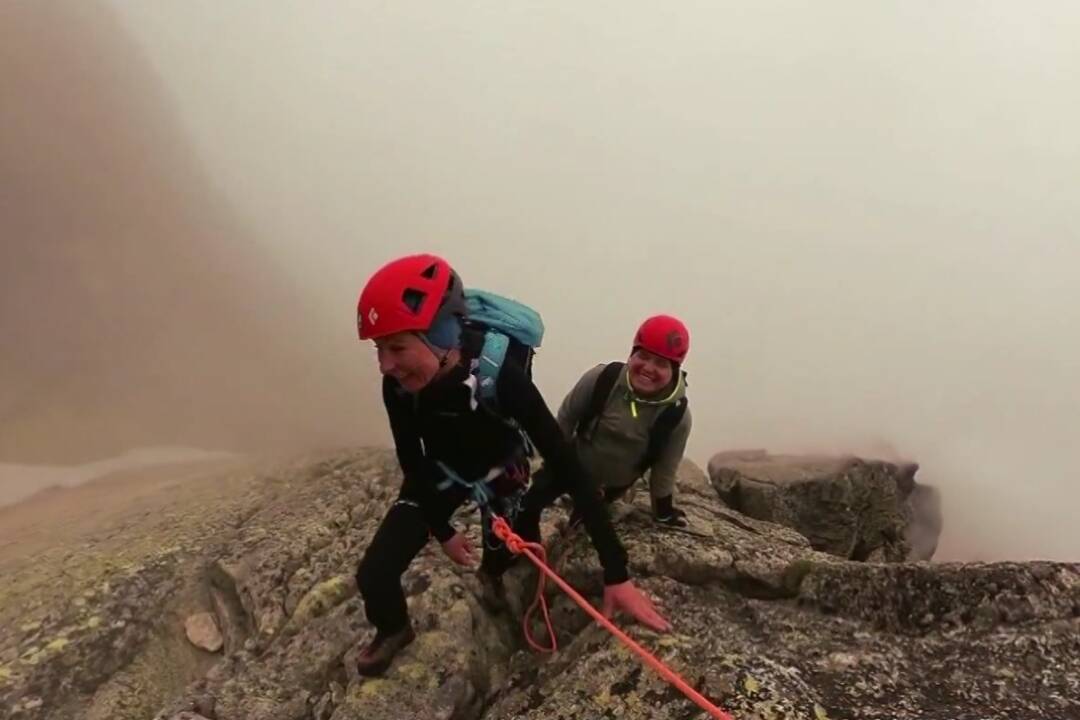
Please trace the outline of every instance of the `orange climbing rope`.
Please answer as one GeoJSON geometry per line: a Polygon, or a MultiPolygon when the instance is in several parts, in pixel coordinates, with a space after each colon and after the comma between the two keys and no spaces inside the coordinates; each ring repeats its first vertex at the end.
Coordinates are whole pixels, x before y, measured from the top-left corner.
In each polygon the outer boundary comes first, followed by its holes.
{"type": "MultiPolygon", "coordinates": [[[[544,583],[545,577],[542,573],[538,579],[536,596],[523,618],[523,628],[526,641],[534,650],[544,653],[554,653],[557,649],[557,638],[552,625],[544,593],[544,583]],[[539,644],[533,639],[531,632],[531,617],[539,605],[542,612],[550,640],[550,646],[546,647],[539,644]]],[[[511,530],[505,520],[497,515],[493,515],[492,527],[496,536],[506,544],[507,548],[516,554],[525,554],[529,557],[543,566],[547,567],[546,549],[538,543],[527,542],[511,530]],[[502,524],[504,535],[500,535],[498,523],[502,524]]]]}
{"type": "Polygon", "coordinates": [[[556,639],[543,595],[543,583],[545,576],[549,578],[573,599],[581,608],[634,652],[657,673],[713,717],[719,720],[734,720],[732,716],[722,710],[694,689],[680,676],[627,635],[596,609],[547,565],[544,549],[540,544],[527,542],[512,531],[507,522],[500,516],[492,514],[492,530],[513,554],[524,554],[542,573],[538,582],[537,596],[524,619],[526,639],[533,648],[545,652],[553,652],[556,648],[556,639]],[[529,631],[529,619],[537,604],[541,606],[551,639],[551,648],[544,648],[534,642],[529,631]]]}

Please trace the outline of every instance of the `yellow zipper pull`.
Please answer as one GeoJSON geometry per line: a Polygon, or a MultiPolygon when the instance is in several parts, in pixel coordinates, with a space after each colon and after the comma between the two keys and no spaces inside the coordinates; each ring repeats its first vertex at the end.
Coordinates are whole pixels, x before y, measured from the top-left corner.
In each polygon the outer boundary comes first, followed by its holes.
{"type": "Polygon", "coordinates": [[[637,407],[635,399],[631,399],[630,404],[633,418],[637,420],[638,414],[637,407]]]}

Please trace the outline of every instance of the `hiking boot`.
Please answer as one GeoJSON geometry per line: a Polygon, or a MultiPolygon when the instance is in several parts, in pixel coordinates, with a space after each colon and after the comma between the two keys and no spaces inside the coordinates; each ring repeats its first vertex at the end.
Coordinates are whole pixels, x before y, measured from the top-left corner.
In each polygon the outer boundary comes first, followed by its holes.
{"type": "Polygon", "coordinates": [[[396,654],[408,645],[416,638],[411,624],[407,624],[402,630],[392,634],[384,634],[378,631],[375,636],[360,653],[357,662],[357,668],[360,675],[365,676],[379,676],[385,673],[396,654]]]}
{"type": "Polygon", "coordinates": [[[501,576],[496,576],[479,570],[476,574],[481,587],[480,601],[490,613],[497,614],[506,610],[508,606],[505,587],[501,576]]]}

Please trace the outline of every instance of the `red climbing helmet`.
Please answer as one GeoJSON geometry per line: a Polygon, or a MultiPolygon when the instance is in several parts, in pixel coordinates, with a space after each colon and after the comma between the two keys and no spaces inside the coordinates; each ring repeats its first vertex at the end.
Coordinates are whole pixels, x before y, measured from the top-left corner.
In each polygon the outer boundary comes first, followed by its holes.
{"type": "Polygon", "coordinates": [[[360,294],[357,307],[358,334],[361,340],[374,339],[401,332],[425,332],[447,315],[465,316],[466,312],[462,283],[447,261],[435,255],[417,254],[390,261],[372,275],[360,294]]]}
{"type": "Polygon", "coordinates": [[[677,318],[667,315],[656,315],[645,320],[639,328],[635,336],[633,345],[634,349],[641,348],[678,364],[682,363],[688,354],[690,337],[686,326],[677,318]]]}

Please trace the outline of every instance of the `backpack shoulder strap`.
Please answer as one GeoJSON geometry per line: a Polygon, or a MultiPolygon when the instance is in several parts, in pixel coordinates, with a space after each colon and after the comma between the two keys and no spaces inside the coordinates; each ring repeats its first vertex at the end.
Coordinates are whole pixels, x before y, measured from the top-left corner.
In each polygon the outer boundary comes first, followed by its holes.
{"type": "Polygon", "coordinates": [[[664,409],[656,419],[650,431],[648,445],[645,453],[638,465],[638,469],[642,474],[654,465],[662,453],[675,429],[682,421],[688,407],[688,399],[684,397],[664,409]]]}
{"type": "Polygon", "coordinates": [[[477,393],[480,400],[494,403],[497,398],[496,394],[498,377],[507,353],[509,345],[509,339],[504,333],[489,331],[485,333],[482,347],[476,359],[477,393]]]}
{"type": "Polygon", "coordinates": [[[618,380],[620,374],[625,366],[624,362],[613,362],[606,365],[599,375],[593,387],[588,406],[585,413],[579,420],[576,431],[579,434],[584,434],[590,431],[603,412],[608,399],[618,380]]]}

